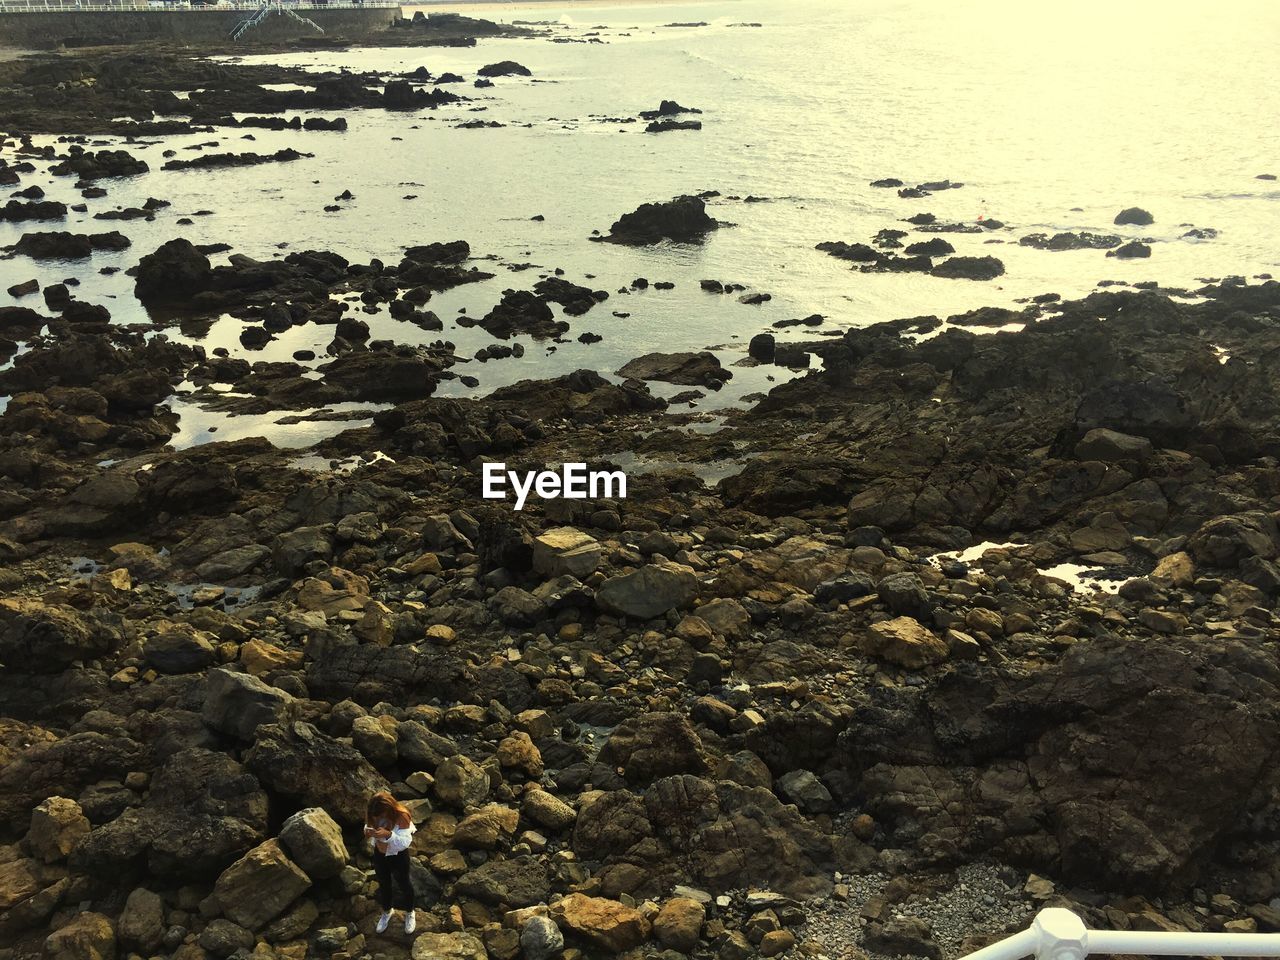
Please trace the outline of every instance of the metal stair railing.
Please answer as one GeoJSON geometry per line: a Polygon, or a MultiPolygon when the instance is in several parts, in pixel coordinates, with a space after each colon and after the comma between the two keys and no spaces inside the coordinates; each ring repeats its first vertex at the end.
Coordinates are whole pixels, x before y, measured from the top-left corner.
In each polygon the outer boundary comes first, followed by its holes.
{"type": "Polygon", "coordinates": [[[1089,930],[1078,915],[1064,908],[1048,908],[1039,912],[1029,928],[966,956],[961,960],[1023,960],[1029,956],[1040,960],[1083,960],[1090,955],[1136,955],[1190,957],[1280,957],[1280,934],[1161,932],[1089,930]]]}

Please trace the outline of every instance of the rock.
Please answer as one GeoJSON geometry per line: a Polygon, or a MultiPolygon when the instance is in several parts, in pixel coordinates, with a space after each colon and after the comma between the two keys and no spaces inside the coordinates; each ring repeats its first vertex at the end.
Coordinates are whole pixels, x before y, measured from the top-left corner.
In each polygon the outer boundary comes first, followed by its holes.
{"type": "Polygon", "coordinates": [[[504,860],[490,860],[470,871],[457,881],[456,888],[458,892],[492,906],[504,905],[516,908],[532,906],[545,901],[550,896],[550,885],[546,867],[532,856],[504,860]]]}
{"type": "Polygon", "coordinates": [[[164,904],[160,895],[140,886],[129,894],[118,922],[118,936],[122,945],[145,955],[153,955],[162,943],[166,929],[164,904]]]}
{"type": "Polygon", "coordinates": [[[353,723],[351,733],[352,745],[376,767],[389,767],[396,762],[398,749],[394,717],[379,717],[366,715],[357,717],[353,723]]]}
{"type": "Polygon", "coordinates": [[[574,892],[551,906],[550,913],[557,923],[599,949],[619,953],[636,947],[649,938],[650,923],[639,911],[613,900],[574,892]]]}
{"type": "Polygon", "coordinates": [[[152,253],[140,258],[135,277],[135,297],[146,306],[166,304],[188,304],[192,296],[212,289],[213,273],[209,259],[188,240],[180,238],[166,242],[152,253]]]}
{"type": "Polygon", "coordinates": [[[523,799],[521,811],[526,818],[541,827],[557,832],[569,828],[576,822],[577,814],[573,807],[546,790],[536,789],[526,792],[523,799]]]}
{"type": "Polygon", "coordinates": [[[56,231],[24,233],[13,249],[15,253],[40,260],[75,260],[86,259],[96,252],[118,252],[129,248],[131,242],[118,232],[87,235],[56,231]]]}
{"type": "Polygon", "coordinates": [[[32,811],[30,826],[26,839],[28,848],[32,855],[47,863],[54,863],[66,859],[90,832],[90,824],[77,801],[64,797],[53,796],[44,800],[32,811]]]}
{"type": "Polygon", "coordinates": [[[507,60],[482,66],[477,72],[479,76],[488,78],[510,76],[532,76],[532,72],[527,68],[516,62],[507,60]]]}
{"type": "Polygon", "coordinates": [[[340,824],[362,824],[369,795],[388,788],[387,783],[357,750],[345,743],[323,734],[310,724],[296,722],[286,727],[276,724],[259,727],[256,741],[245,757],[246,766],[266,785],[276,792],[295,799],[303,805],[324,807],[340,824]]]}
{"type": "Polygon", "coordinates": [[[1195,531],[1187,542],[1187,552],[1197,564],[1223,568],[1234,568],[1249,557],[1274,558],[1280,550],[1280,531],[1273,516],[1260,511],[1220,516],[1206,522],[1195,531]]]}
{"type": "Polygon", "coordinates": [[[1151,577],[1168,581],[1173,587],[1186,587],[1191,585],[1195,578],[1195,567],[1190,555],[1183,551],[1179,551],[1162,558],[1152,572],[1151,577]]]}
{"type": "Polygon", "coordinates": [[[669,201],[642,204],[637,210],[623,215],[612,226],[609,235],[603,238],[609,242],[630,245],[646,245],[668,240],[680,242],[696,242],[721,225],[706,213],[705,204],[699,197],[683,196],[669,201]]]}
{"type": "Polygon", "coordinates": [[[515,770],[531,780],[538,780],[542,775],[544,768],[542,756],[527,733],[518,731],[509,735],[499,743],[495,756],[504,770],[515,770]]]}
{"type": "Polygon", "coordinates": [[[923,921],[914,917],[901,917],[882,922],[873,921],[866,930],[864,941],[868,949],[885,955],[896,956],[906,955],[927,957],[931,960],[941,960],[942,952],[935,940],[929,926],[923,921]]]}
{"type": "Polygon", "coordinates": [[[1152,251],[1150,245],[1135,240],[1126,243],[1112,250],[1108,251],[1107,256],[1123,259],[1150,258],[1152,251]]]}
{"type": "Polygon", "coordinates": [[[477,806],[483,802],[490,789],[490,779],[488,773],[480,766],[464,756],[457,755],[448,758],[436,768],[434,789],[437,797],[445,804],[462,809],[477,806]]]}
{"type": "Polygon", "coordinates": [[[970,256],[953,256],[933,266],[929,273],[935,277],[977,280],[991,280],[1003,275],[1005,271],[1004,265],[998,258],[991,256],[974,257],[970,256]]]}
{"type": "Polygon", "coordinates": [[[200,934],[198,940],[200,947],[216,958],[226,958],[241,950],[247,951],[252,950],[256,938],[252,932],[237,924],[224,918],[218,918],[211,921],[200,934]]]}
{"type": "Polygon", "coordinates": [[[215,883],[213,893],[227,918],[245,928],[256,931],[283,913],[310,885],[311,881],[301,869],[286,857],[278,840],[272,839],[259,845],[225,870],[215,883]]]}
{"type": "Polygon", "coordinates": [[[616,372],[619,376],[643,380],[654,380],[682,385],[700,385],[718,389],[726,381],[732,378],[732,372],[725,369],[713,353],[704,352],[665,353],[651,353],[631,360],[616,372]]]}
{"type": "Polygon", "coordinates": [[[535,538],[533,544],[533,570],[548,579],[566,575],[584,579],[597,570],[604,551],[600,544],[592,537],[572,527],[559,527],[547,531],[535,538]]]}
{"type": "Polygon", "coordinates": [[[796,944],[796,936],[790,930],[773,930],[767,932],[762,936],[759,948],[761,957],[770,958],[784,953],[796,944]]]}
{"type": "Polygon", "coordinates": [[[693,899],[685,897],[673,897],[664,904],[653,921],[653,935],[664,947],[684,953],[691,953],[698,944],[706,917],[706,910],[703,904],[693,899]]]}
{"type": "Polygon", "coordinates": [[[524,922],[520,936],[520,944],[525,960],[552,960],[564,949],[564,938],[555,922],[548,917],[534,915],[524,922]]]}
{"type": "Polygon", "coordinates": [[[1078,459],[1117,463],[1128,462],[1145,463],[1150,457],[1154,449],[1151,441],[1143,437],[1138,437],[1103,428],[1096,428],[1087,432],[1083,438],[1076,444],[1075,452],[1078,459]]]}
{"type": "Polygon", "coordinates": [[[1117,214],[1112,223],[1118,225],[1126,225],[1147,226],[1154,223],[1154,217],[1147,210],[1137,207],[1124,208],[1117,214]]]}
{"type": "Polygon", "coordinates": [[[779,777],[775,782],[776,791],[788,801],[795,804],[807,813],[813,814],[829,812],[833,806],[831,794],[814,773],[807,770],[793,770],[779,777]]]}
{"type": "Polygon", "coordinates": [[[948,656],[948,645],[934,633],[909,616],[902,616],[868,626],[861,645],[863,652],[910,669],[918,669],[945,661],[948,656]]]}
{"type": "Polygon", "coordinates": [[[921,619],[927,619],[932,613],[933,604],[919,577],[913,574],[902,572],[884,577],[877,586],[876,590],[880,599],[892,613],[907,615],[921,619]]]}
{"type": "Polygon", "coordinates": [[[752,336],[748,346],[748,355],[752,358],[764,363],[774,362],[776,343],[775,337],[767,332],[752,336]]]}
{"type": "Polygon", "coordinates": [[[686,607],[692,602],[698,587],[697,579],[692,568],[661,559],[631,572],[606,579],[598,588],[595,599],[597,605],[606,612],[646,620],[661,615],[668,610],[686,607]]]}
{"type": "Polygon", "coordinates": [[[420,933],[414,941],[411,952],[412,960],[488,960],[488,954],[482,940],[473,933],[464,931],[455,933],[420,933]]]}
{"type": "Polygon", "coordinates": [[[165,674],[184,674],[202,671],[213,663],[216,655],[214,645],[199,632],[185,627],[175,627],[149,638],[144,646],[143,655],[148,665],[165,674]]]}
{"type": "Polygon", "coordinates": [[[460,849],[470,849],[493,850],[513,836],[518,825],[519,815],[518,811],[497,803],[486,805],[463,818],[457,825],[453,837],[453,844],[460,849]]]}
{"type": "Polygon", "coordinates": [[[750,614],[737,599],[730,597],[720,597],[711,600],[697,608],[697,616],[702,620],[714,631],[723,636],[736,639],[746,636],[751,626],[750,614]]]}
{"type": "Polygon", "coordinates": [[[251,742],[260,725],[274,722],[280,710],[294,699],[291,695],[248,674],[236,672],[225,668],[218,668],[210,671],[206,682],[205,699],[201,714],[204,721],[211,728],[251,742]]]}
{"type": "Polygon", "coordinates": [[[645,784],[667,776],[686,773],[701,774],[707,771],[708,765],[701,740],[686,718],[674,713],[650,713],[624,720],[613,732],[600,751],[601,761],[619,768],[628,781],[645,784]]]}
{"type": "Polygon", "coordinates": [[[323,808],[311,807],[295,813],[286,820],[280,830],[279,839],[291,859],[313,880],[327,879],[338,875],[349,859],[340,827],[323,808]]]}
{"type": "Polygon", "coordinates": [[[0,599],[0,660],[8,664],[24,664],[32,673],[55,673],[80,660],[89,660],[108,652],[115,638],[109,629],[96,629],[72,608],[25,599],[0,599]]]}
{"type": "Polygon", "coordinates": [[[117,947],[115,930],[109,918],[98,912],[87,911],[76,914],[44,940],[44,953],[48,960],[115,960],[117,947]]]}
{"type": "Polygon", "coordinates": [[[39,865],[34,861],[16,857],[0,865],[0,910],[8,911],[39,892],[43,885],[40,878],[39,865]]]}

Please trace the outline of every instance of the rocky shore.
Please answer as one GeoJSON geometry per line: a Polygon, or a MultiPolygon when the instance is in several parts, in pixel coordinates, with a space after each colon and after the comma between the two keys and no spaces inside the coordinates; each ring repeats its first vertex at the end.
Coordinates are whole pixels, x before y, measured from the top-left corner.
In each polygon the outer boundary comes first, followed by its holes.
{"type": "MultiPolygon", "coordinates": [[[[126,150],[68,141],[50,149],[12,139],[0,175],[15,195],[5,218],[33,222],[3,265],[26,304],[0,314],[0,673],[0,960],[272,960],[831,957],[955,957],[1023,926],[1040,906],[1071,906],[1093,926],[1142,930],[1280,931],[1280,651],[1274,611],[1280,575],[1280,282],[1222,278],[1195,291],[1131,290],[880,324],[795,345],[758,334],[745,363],[814,368],[729,415],[715,433],[685,429],[651,381],[717,390],[733,376],[711,352],[643,355],[609,378],[592,369],[501,388],[478,400],[436,396],[462,360],[449,339],[422,346],[372,339],[362,309],[441,331],[431,297],[491,277],[465,240],[414,237],[398,263],[354,263],[332,251],[298,251],[268,262],[175,239],[155,249],[132,249],[125,233],[51,230],[30,174],[56,168],[91,192],[102,179],[153,174],[126,150]],[[209,407],[246,414],[364,404],[361,425],[300,453],[253,438],[173,450],[181,385],[209,407]],[[373,873],[359,834],[365,800],[389,788],[414,811],[418,934],[377,933],[373,873]],[[626,499],[530,500],[522,511],[480,498],[485,461],[525,470],[641,458],[660,467],[630,474],[626,499]],[[240,321],[246,351],[295,325],[333,327],[328,355],[273,363],[169,339],[165,330],[225,315],[240,321]],[[136,254],[133,295],[151,322],[121,324],[42,265],[125,248],[136,254]],[[742,459],[746,466],[709,486],[700,469],[742,459]]],[[[430,105],[429,79],[308,75],[313,91],[266,91],[292,72],[174,58],[152,63],[189,101],[120,80],[148,64],[107,58],[10,65],[0,125],[27,133],[123,133],[121,115],[153,137],[156,113],[213,125],[234,114],[430,105]]],[[[551,274],[509,292],[475,323],[496,339],[484,359],[514,355],[514,334],[555,342],[611,295],[551,274]]],[[[621,245],[692,240],[723,226],[686,195],[620,215],[606,238],[621,245]]],[[[833,242],[833,256],[881,265],[904,259],[867,246],[833,242]]],[[[991,279],[998,265],[961,257],[944,276],[991,279]]],[[[284,162],[292,156],[221,153],[204,163],[284,162]]],[[[905,254],[926,259],[955,252],[937,237],[905,254]]],[[[907,198],[960,186],[943,181],[905,188],[907,198]]]]}

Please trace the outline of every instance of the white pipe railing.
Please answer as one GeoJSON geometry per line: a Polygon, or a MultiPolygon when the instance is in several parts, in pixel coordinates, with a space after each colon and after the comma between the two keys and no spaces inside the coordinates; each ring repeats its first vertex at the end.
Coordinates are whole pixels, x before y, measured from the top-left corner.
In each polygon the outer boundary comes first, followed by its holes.
{"type": "Polygon", "coordinates": [[[1033,956],[1038,960],[1082,960],[1090,955],[1134,955],[1200,957],[1280,957],[1280,934],[1203,933],[1089,930],[1078,915],[1064,908],[1048,908],[1039,912],[1030,928],[968,955],[961,960],[1021,960],[1033,956]]]}

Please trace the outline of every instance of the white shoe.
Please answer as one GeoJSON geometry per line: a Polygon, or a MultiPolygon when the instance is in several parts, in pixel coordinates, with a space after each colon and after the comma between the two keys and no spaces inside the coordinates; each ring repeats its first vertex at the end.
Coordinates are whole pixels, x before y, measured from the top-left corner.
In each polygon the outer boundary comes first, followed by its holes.
{"type": "Polygon", "coordinates": [[[404,924],[404,933],[410,935],[414,933],[416,929],[416,910],[412,909],[407,912],[404,924]]]}
{"type": "Polygon", "coordinates": [[[387,930],[391,917],[391,912],[389,911],[381,914],[376,926],[376,933],[381,934],[387,930]]]}

